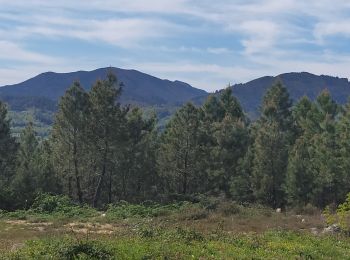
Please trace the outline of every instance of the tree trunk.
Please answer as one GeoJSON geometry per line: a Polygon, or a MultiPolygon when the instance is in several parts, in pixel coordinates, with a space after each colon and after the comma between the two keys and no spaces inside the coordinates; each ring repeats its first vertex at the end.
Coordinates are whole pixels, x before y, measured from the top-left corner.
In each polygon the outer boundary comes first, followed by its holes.
{"type": "Polygon", "coordinates": [[[77,196],[80,204],[84,203],[83,202],[81,187],[79,172],[78,168],[77,151],[77,146],[76,142],[74,142],[73,153],[74,167],[76,183],[77,192],[77,196]]]}
{"type": "Polygon", "coordinates": [[[71,199],[72,197],[72,177],[69,176],[68,181],[68,194],[71,199]]]}
{"type": "Polygon", "coordinates": [[[112,203],[112,175],[111,170],[109,174],[109,178],[108,193],[108,202],[109,204],[112,203]]]}
{"type": "Polygon", "coordinates": [[[108,144],[106,140],[105,142],[105,151],[103,157],[103,163],[102,172],[98,181],[98,183],[95,192],[93,200],[93,207],[96,207],[100,196],[102,185],[106,171],[107,158],[108,152],[108,144]]]}

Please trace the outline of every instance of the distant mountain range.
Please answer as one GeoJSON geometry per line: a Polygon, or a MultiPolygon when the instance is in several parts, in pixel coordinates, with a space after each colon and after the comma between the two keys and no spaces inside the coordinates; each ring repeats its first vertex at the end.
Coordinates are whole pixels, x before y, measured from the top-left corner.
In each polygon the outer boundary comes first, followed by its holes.
{"type": "Polygon", "coordinates": [[[121,101],[123,103],[137,104],[143,106],[166,105],[180,105],[193,98],[199,96],[208,95],[206,91],[195,88],[186,83],[179,81],[172,81],[160,79],[135,70],[127,70],[116,68],[102,68],[91,71],[80,71],[68,73],[62,73],[46,72],[18,84],[5,86],[0,88],[0,98],[6,101],[10,104],[11,109],[18,110],[37,105],[46,107],[48,109],[52,107],[72,84],[75,79],[79,81],[85,89],[90,89],[93,84],[99,79],[104,79],[109,71],[112,71],[123,85],[123,91],[121,101]]]}
{"type": "MultiPolygon", "coordinates": [[[[89,89],[97,79],[104,79],[110,69],[116,74],[119,80],[123,85],[122,103],[126,103],[137,104],[143,106],[163,106],[176,107],[188,101],[192,101],[198,104],[203,102],[210,93],[180,81],[172,81],[160,79],[135,70],[127,70],[116,68],[102,68],[92,71],[80,71],[68,73],[61,73],[47,72],[18,84],[5,86],[0,88],[0,99],[4,100],[9,103],[12,110],[24,110],[30,107],[38,107],[43,109],[54,110],[57,102],[74,80],[79,80],[85,89],[89,89]]],[[[237,84],[233,86],[233,93],[240,101],[245,111],[252,116],[256,115],[260,105],[262,97],[268,88],[279,78],[289,91],[291,98],[295,101],[305,95],[314,100],[322,90],[328,89],[337,102],[344,104],[350,95],[350,84],[348,79],[322,75],[318,76],[305,72],[298,73],[294,72],[292,73],[286,73],[275,77],[269,76],[259,78],[243,84],[237,84]]]]}
{"type": "Polygon", "coordinates": [[[313,100],[324,90],[327,89],[331,94],[334,100],[341,104],[345,104],[350,96],[350,84],[347,78],[341,78],[323,75],[319,76],[305,72],[297,73],[293,72],[279,75],[275,77],[269,76],[262,77],[248,82],[244,84],[237,84],[233,86],[233,93],[240,101],[243,107],[247,113],[252,115],[257,113],[263,96],[266,91],[272,84],[278,80],[281,80],[283,84],[287,87],[291,97],[294,102],[298,100],[303,96],[307,96],[313,100]]]}

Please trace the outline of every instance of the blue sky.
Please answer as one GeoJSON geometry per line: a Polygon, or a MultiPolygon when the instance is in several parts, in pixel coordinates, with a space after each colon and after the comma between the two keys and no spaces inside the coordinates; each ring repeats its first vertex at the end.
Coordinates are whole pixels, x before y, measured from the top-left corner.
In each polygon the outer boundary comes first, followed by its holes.
{"type": "Polygon", "coordinates": [[[66,72],[80,70],[91,70],[101,67],[113,66],[130,69],[136,69],[161,78],[186,81],[196,87],[211,91],[223,88],[228,84],[245,82],[261,76],[272,75],[293,71],[306,71],[317,74],[324,74],[350,78],[350,1],[344,0],[153,0],[106,0],[102,1],[60,0],[0,0],[0,85],[17,83],[44,71],[66,72]]]}

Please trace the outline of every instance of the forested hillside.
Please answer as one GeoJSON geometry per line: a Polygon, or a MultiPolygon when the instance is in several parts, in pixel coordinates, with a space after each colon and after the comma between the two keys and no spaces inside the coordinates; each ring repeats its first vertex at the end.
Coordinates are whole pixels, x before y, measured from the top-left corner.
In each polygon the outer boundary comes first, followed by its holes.
{"type": "Polygon", "coordinates": [[[119,101],[124,104],[136,104],[142,106],[158,106],[167,105],[169,106],[180,105],[194,97],[208,94],[203,90],[197,89],[183,82],[175,81],[163,80],[135,70],[128,70],[110,67],[111,68],[102,68],[91,71],[80,71],[68,73],[62,73],[46,72],[18,84],[6,86],[0,88],[0,98],[9,103],[12,110],[21,111],[30,108],[35,108],[43,110],[54,110],[60,98],[70,86],[72,82],[78,80],[86,91],[98,80],[106,77],[109,72],[115,73],[122,84],[123,88],[123,94],[119,101]]]}
{"type": "Polygon", "coordinates": [[[227,88],[218,96],[210,95],[201,107],[186,103],[175,113],[162,131],[156,129],[157,120],[155,115],[145,115],[141,109],[120,104],[122,94],[119,82],[113,74],[108,74],[107,78],[97,81],[88,91],[75,81],[60,100],[50,136],[44,140],[37,138],[32,124],[28,124],[17,140],[12,136],[5,102],[0,104],[0,208],[8,210],[24,208],[31,204],[39,193],[65,194],[78,203],[91,205],[99,208],[116,201],[140,202],[148,200],[163,202],[175,197],[190,197],[195,194],[220,195],[238,202],[257,202],[274,208],[310,204],[322,208],[332,203],[337,204],[343,201],[350,190],[349,158],[350,150],[350,103],[343,107],[335,102],[328,91],[324,91],[313,101],[304,96],[293,105],[287,90],[280,82],[275,82],[266,92],[261,102],[260,117],[252,123],[246,116],[237,98],[232,95],[232,88],[227,88]]]}
{"type": "MultiPolygon", "coordinates": [[[[261,104],[261,100],[268,88],[277,80],[281,81],[288,91],[293,102],[296,102],[305,95],[313,101],[317,98],[322,91],[328,90],[332,96],[333,99],[340,104],[345,104],[350,93],[350,84],[347,78],[341,78],[323,75],[320,76],[305,72],[297,73],[296,71],[291,73],[287,73],[281,74],[275,77],[269,76],[258,78],[242,84],[236,84],[232,86],[233,93],[239,100],[245,112],[255,119],[259,117],[259,108],[261,104]]],[[[195,98],[196,101],[201,100],[201,102],[206,99],[204,97],[200,98],[195,98]]]]}

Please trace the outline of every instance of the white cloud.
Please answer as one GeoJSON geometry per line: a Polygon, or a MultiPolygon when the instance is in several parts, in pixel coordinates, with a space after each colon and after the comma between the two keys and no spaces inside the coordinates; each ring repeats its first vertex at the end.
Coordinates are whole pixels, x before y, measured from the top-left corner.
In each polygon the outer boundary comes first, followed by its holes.
{"type": "Polygon", "coordinates": [[[104,42],[113,45],[124,47],[131,47],[140,44],[143,40],[157,37],[158,39],[171,32],[175,32],[181,27],[166,22],[155,19],[124,18],[118,19],[92,20],[82,19],[56,18],[47,17],[46,22],[42,21],[45,17],[41,17],[35,24],[30,25],[18,26],[7,32],[0,32],[0,37],[2,34],[17,40],[18,37],[25,38],[37,35],[50,38],[73,38],[95,42],[104,42]]]}
{"type": "MultiPolygon", "coordinates": [[[[346,76],[350,76],[346,69],[350,66],[349,50],[342,50],[342,54],[331,46],[331,36],[340,36],[346,42],[350,37],[350,2],[343,0],[224,0],[217,1],[205,0],[132,0],[81,1],[14,0],[8,1],[0,0],[0,21],[10,21],[12,27],[0,26],[0,59],[24,63],[41,64],[44,69],[67,71],[71,69],[93,68],[102,65],[130,66],[164,78],[187,80],[195,86],[213,90],[222,87],[230,81],[239,82],[268,74],[272,75],[293,70],[346,76]],[[65,66],[65,61],[70,59],[69,53],[59,59],[25,49],[22,44],[33,39],[77,39],[98,45],[102,43],[127,49],[134,60],[139,56],[147,56],[149,60],[143,63],[144,59],[120,64],[120,58],[104,57],[96,61],[90,60],[88,64],[84,63],[82,58],[73,65],[65,66]],[[205,37],[200,44],[186,42],[181,40],[190,35],[205,37]],[[212,40],[217,34],[228,39],[225,44],[212,40]],[[235,45],[230,46],[230,39],[241,44],[239,51],[235,45]],[[189,55],[186,61],[181,60],[185,55],[189,55]],[[301,45],[310,45],[305,50],[301,45]],[[163,43],[163,38],[169,41],[163,43]]],[[[0,68],[1,80],[13,78],[11,70],[0,68]]],[[[28,66],[28,71],[35,72],[28,66]]],[[[90,53],[86,53],[86,61],[90,53]]]]}
{"type": "Polygon", "coordinates": [[[17,44],[16,44],[12,42],[0,40],[0,60],[8,60],[25,62],[36,63],[46,64],[50,64],[57,61],[57,58],[54,58],[49,56],[34,52],[26,50],[17,44]]]}
{"type": "Polygon", "coordinates": [[[335,35],[346,37],[350,37],[350,19],[348,20],[343,20],[335,22],[327,22],[329,23],[322,22],[318,23],[315,27],[314,34],[315,38],[320,42],[318,43],[324,43],[325,38],[329,36],[337,36],[335,35]]]}

